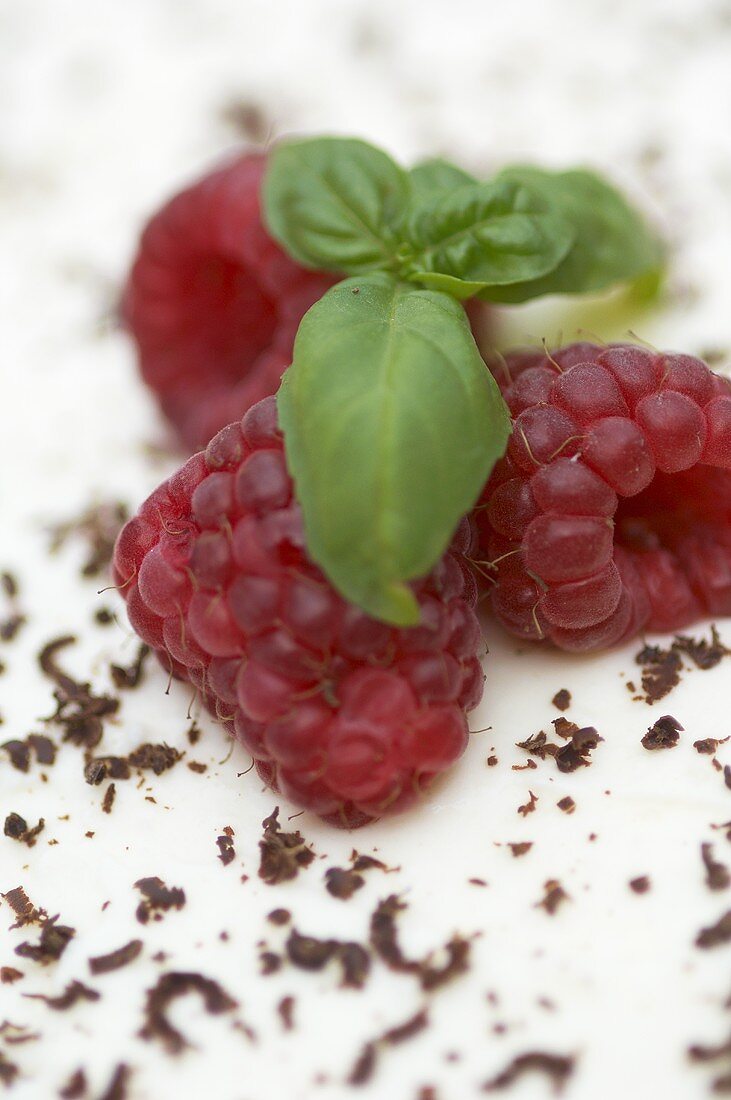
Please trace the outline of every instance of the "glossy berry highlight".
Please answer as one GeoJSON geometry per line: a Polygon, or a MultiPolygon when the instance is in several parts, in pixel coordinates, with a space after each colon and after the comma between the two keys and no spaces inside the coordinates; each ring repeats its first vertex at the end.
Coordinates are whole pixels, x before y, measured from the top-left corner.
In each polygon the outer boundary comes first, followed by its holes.
{"type": "Polygon", "coordinates": [[[430,574],[412,585],[421,609],[421,625],[401,630],[375,620],[340,597],[307,554],[300,511],[287,470],[273,397],[252,407],[241,422],[230,424],[149,497],[118,537],[113,570],[135,631],[157,652],[164,667],[197,686],[209,708],[253,755],[261,778],[300,805],[339,824],[356,825],[371,818],[408,809],[463,752],[469,736],[466,715],[482,695],[481,634],[474,610],[477,590],[464,556],[474,554],[474,532],[468,520],[462,522],[451,547],[430,574]]]}
{"type": "Polygon", "coordinates": [[[581,342],[551,353],[537,350],[510,354],[493,369],[514,420],[506,455],[496,466],[475,512],[481,546],[475,562],[499,621],[512,633],[530,640],[548,639],[566,650],[587,651],[618,644],[641,631],[678,631],[703,616],[731,615],[731,381],[714,374],[701,360],[688,355],[656,353],[633,345],[599,346],[581,342]]]}

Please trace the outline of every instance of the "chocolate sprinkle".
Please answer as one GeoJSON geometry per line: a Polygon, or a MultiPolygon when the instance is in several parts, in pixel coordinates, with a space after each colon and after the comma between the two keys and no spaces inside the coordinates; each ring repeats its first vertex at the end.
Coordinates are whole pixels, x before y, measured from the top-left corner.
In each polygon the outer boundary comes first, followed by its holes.
{"type": "Polygon", "coordinates": [[[238,1002],[228,995],[216,981],[194,972],[171,972],[160,976],[155,986],[147,991],[144,1013],[144,1023],[139,1033],[140,1037],[149,1041],[158,1040],[169,1054],[177,1054],[190,1045],[181,1032],[172,1025],[167,1016],[167,1010],[174,1001],[193,992],[202,998],[206,1011],[213,1015],[218,1015],[232,1010],[237,1007],[238,1002]]]}

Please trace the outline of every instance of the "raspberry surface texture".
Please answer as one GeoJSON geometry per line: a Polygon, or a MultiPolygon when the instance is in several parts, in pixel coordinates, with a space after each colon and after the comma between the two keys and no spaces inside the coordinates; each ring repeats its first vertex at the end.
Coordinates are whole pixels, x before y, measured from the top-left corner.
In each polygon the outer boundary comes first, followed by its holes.
{"type": "Polygon", "coordinates": [[[165,668],[196,685],[210,710],[250,751],[264,780],[302,806],[339,824],[351,825],[408,808],[466,748],[468,733],[466,713],[478,703],[484,685],[478,654],[483,646],[475,610],[477,588],[464,556],[474,552],[474,532],[469,519],[462,522],[450,548],[430,574],[413,585],[422,613],[421,625],[407,629],[390,628],[341,598],[306,554],[300,510],[294,498],[276,418],[276,402],[272,396],[251,408],[241,421],[228,426],[152,494],[118,536],[113,568],[133,628],[158,654],[165,668]]]}
{"type": "Polygon", "coordinates": [[[136,343],[141,372],[187,449],[204,446],[219,429],[241,416],[250,406],[277,390],[282,373],[290,363],[294,337],[303,314],[335,281],[325,273],[306,270],[290,259],[268,235],[261,222],[259,192],[267,160],[262,154],[247,154],[230,161],[173,197],[148,223],[143,232],[122,299],[122,321],[136,343]]]}
{"type": "Polygon", "coordinates": [[[713,373],[700,359],[680,354],[660,354],[640,346],[575,343],[550,354],[542,349],[510,354],[493,369],[514,420],[506,456],[495,467],[476,511],[480,545],[476,563],[499,621],[511,632],[528,640],[548,639],[565,650],[588,651],[616,645],[641,631],[675,632],[703,616],[731,615],[731,381],[713,373]]]}

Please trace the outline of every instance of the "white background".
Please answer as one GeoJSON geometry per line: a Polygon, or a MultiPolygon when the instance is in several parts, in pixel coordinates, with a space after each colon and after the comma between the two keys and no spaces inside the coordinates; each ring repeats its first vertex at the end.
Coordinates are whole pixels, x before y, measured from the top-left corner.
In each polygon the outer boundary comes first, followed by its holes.
{"type": "MultiPolygon", "coordinates": [[[[419,1086],[435,1084],[439,1100],[467,1100],[516,1053],[535,1048],[578,1056],[567,1094],[573,1100],[655,1096],[688,1100],[708,1094],[711,1071],[688,1065],[688,1044],[724,1040],[731,1021],[722,1004],[731,990],[730,948],[701,953],[692,944],[698,929],[718,919],[731,898],[705,889],[699,851],[701,841],[714,840],[718,858],[731,860],[731,847],[710,825],[731,818],[731,793],[692,740],[729,734],[730,665],[688,675],[673,695],[653,708],[631,700],[623,679],[636,676],[635,649],[584,659],[526,650],[489,628],[486,691],[467,756],[419,812],[347,836],[304,816],[295,821],[322,857],[291,884],[269,888],[256,878],[260,823],[278,801],[260,786],[239,749],[227,761],[225,736],[203,717],[204,739],[187,757],[209,763],[205,777],[181,767],[149,784],[120,783],[112,816],[100,813],[102,790],[84,784],[78,750],[65,745],[45,785],[35,764],[25,777],[0,758],[0,817],[13,810],[48,825],[34,850],[0,837],[0,891],[23,884],[32,899],[79,930],[60,963],[45,969],[14,956],[13,948],[33,930],[9,932],[10,910],[0,906],[0,965],[18,964],[27,976],[15,986],[0,986],[0,1017],[42,1031],[43,1039],[3,1049],[23,1070],[11,1093],[20,1100],[51,1097],[82,1063],[98,1097],[120,1060],[133,1067],[130,1100],[156,1096],[232,1100],[326,1100],[358,1094],[343,1083],[363,1041],[406,1019],[424,1003],[415,983],[376,964],[364,993],[338,990],[336,970],[259,977],[257,941],[276,949],[285,937],[264,918],[277,905],[293,909],[299,931],[363,940],[375,901],[398,890],[410,904],[401,921],[404,947],[412,955],[442,943],[456,930],[476,934],[471,972],[435,997],[428,1032],[384,1056],[365,1097],[417,1100],[419,1086]],[[206,1018],[194,997],[174,1010],[197,1047],[175,1060],[137,1038],[144,994],[162,968],[151,956],[163,946],[171,969],[199,969],[231,991],[259,1039],[251,1044],[226,1016],[206,1018]],[[514,744],[551,722],[551,696],[562,686],[574,693],[569,718],[597,726],[603,737],[591,768],[563,777],[549,759],[532,772],[510,770],[524,758],[514,744]],[[324,868],[345,863],[354,845],[402,868],[398,874],[370,873],[366,887],[345,904],[323,889],[324,868]],[[143,929],[135,921],[135,880],[148,874],[186,889],[186,907],[143,929]],[[141,959],[118,973],[90,980],[86,960],[139,934],[146,944],[141,959]],[[59,993],[73,977],[90,982],[103,998],[60,1015],[22,993],[59,993]],[[648,754],[639,739],[656,716],[671,711],[687,729],[673,752],[648,754]],[[558,878],[572,898],[552,917],[534,907],[548,878],[558,878]],[[226,824],[234,827],[237,859],[224,869],[214,840],[226,824]],[[296,1030],[284,1034],[274,1008],[284,994],[296,996],[296,1030]],[[533,840],[529,855],[514,860],[505,843],[533,840]],[[640,898],[626,884],[649,873],[652,890],[640,898]],[[518,816],[530,788],[539,797],[535,814],[518,816]],[[572,817],[555,808],[566,793],[578,802],[572,817]],[[493,747],[499,766],[484,766],[493,747]]],[[[731,346],[731,4],[717,0],[563,0],[509,3],[347,0],[5,0],[0,6],[0,448],[0,565],[18,574],[28,626],[2,651],[0,707],[7,737],[24,737],[52,707],[49,685],[37,673],[35,654],[52,635],[72,631],[81,642],[65,659],[75,673],[105,687],[109,660],[131,660],[136,646],[124,621],[104,631],[93,624],[98,585],[78,580],[79,544],[49,559],[44,525],[75,514],[92,500],[123,499],[133,506],[177,464],[154,406],[138,380],[130,345],[109,321],[141,221],[170,192],[238,142],[221,110],[237,99],[259,106],[275,135],[292,131],[337,131],[371,138],[405,160],[442,152],[481,172],[514,160],[599,166],[643,203],[673,244],[670,280],[661,309],[633,316],[617,301],[578,308],[550,301],[503,317],[500,339],[569,336],[581,325],[607,338],[630,327],[659,346],[694,352],[731,346]]],[[[144,689],[129,695],[103,746],[121,754],[145,739],[185,746],[189,693],[150,665],[144,689]]],[[[524,1098],[549,1095],[546,1080],[526,1077],[509,1095],[524,1098]]]]}

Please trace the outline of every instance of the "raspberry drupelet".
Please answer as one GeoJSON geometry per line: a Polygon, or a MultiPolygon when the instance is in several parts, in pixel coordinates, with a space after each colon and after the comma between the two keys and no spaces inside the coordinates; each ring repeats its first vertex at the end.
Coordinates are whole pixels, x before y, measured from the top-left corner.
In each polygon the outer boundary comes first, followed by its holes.
{"type": "Polygon", "coordinates": [[[302,806],[340,824],[351,825],[408,808],[465,750],[468,734],[466,713],[477,705],[482,693],[481,634],[474,610],[478,590],[463,555],[474,552],[474,532],[469,520],[462,521],[450,548],[430,574],[412,585],[421,609],[421,625],[407,629],[393,628],[372,618],[340,597],[306,554],[301,516],[287,471],[273,396],[252,407],[241,422],[229,425],[152,494],[118,536],[113,569],[135,631],[158,653],[163,666],[196,685],[210,709],[250,751],[264,780],[302,806]]]}
{"type": "Polygon", "coordinates": [[[699,359],[686,355],[657,353],[634,345],[599,346],[578,342],[553,353],[532,351],[511,353],[494,371],[514,420],[506,456],[496,465],[476,511],[480,542],[478,568],[488,584],[493,610],[507,630],[526,639],[548,639],[565,650],[588,651],[618,644],[641,631],[675,632],[703,616],[731,615],[731,381],[716,375],[699,359]]]}
{"type": "Polygon", "coordinates": [[[296,330],[304,313],[334,283],[332,276],[306,270],[290,259],[266,233],[261,220],[259,192],[267,160],[262,154],[243,154],[181,191],[151,218],[143,232],[122,299],[122,320],[136,343],[141,373],[188,449],[204,446],[216,431],[243,414],[253,403],[277,391],[282,373],[289,364],[296,330]]]}

